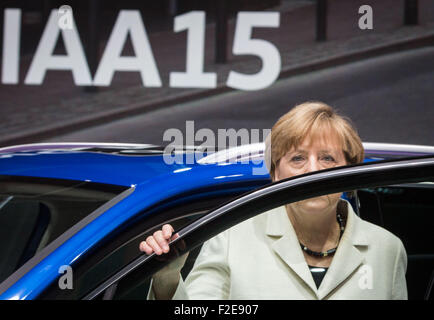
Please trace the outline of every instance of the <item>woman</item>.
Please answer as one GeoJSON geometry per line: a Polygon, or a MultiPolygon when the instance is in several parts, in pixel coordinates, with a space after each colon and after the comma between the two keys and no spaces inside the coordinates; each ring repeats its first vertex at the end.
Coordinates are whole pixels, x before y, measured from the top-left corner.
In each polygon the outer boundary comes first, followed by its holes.
{"type": "MultiPolygon", "coordinates": [[[[266,212],[229,229],[204,244],[193,268],[185,282],[179,274],[186,257],[180,258],[154,276],[148,298],[167,299],[382,299],[407,299],[405,275],[407,262],[406,253],[402,243],[398,238],[386,230],[360,219],[353,211],[350,204],[341,198],[341,193],[326,195],[289,204],[266,212]]],[[[314,171],[361,162],[365,156],[360,138],[347,119],[337,115],[330,106],[319,102],[308,102],[297,106],[278,120],[266,142],[266,161],[272,180],[276,181],[314,171]]],[[[140,250],[150,254],[154,252],[158,255],[169,252],[168,240],[177,238],[171,225],[167,225],[140,244],[140,250]]]]}

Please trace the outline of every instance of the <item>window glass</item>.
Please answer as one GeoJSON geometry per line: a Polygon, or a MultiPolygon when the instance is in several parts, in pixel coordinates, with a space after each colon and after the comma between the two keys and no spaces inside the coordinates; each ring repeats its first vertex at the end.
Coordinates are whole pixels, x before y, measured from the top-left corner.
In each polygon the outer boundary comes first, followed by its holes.
{"type": "Polygon", "coordinates": [[[378,188],[377,192],[380,198],[381,210],[383,217],[385,227],[400,237],[405,242],[408,252],[412,254],[426,254],[433,253],[434,235],[432,231],[434,227],[434,204],[433,200],[434,192],[434,184],[425,183],[418,185],[408,185],[396,186],[385,188],[378,188]]]}
{"type": "MultiPolygon", "coordinates": [[[[335,231],[339,229],[339,219],[334,220],[333,228],[337,228],[322,248],[307,245],[302,246],[303,242],[315,243],[315,235],[300,227],[298,234],[285,206],[294,207],[295,203],[274,207],[268,203],[259,214],[225,230],[225,225],[231,225],[230,220],[237,221],[237,216],[246,214],[235,210],[213,224],[213,228],[223,231],[202,245],[192,238],[186,237],[184,244],[190,252],[181,273],[186,292],[194,299],[307,299],[314,298],[337,299],[388,299],[397,298],[424,299],[434,267],[434,242],[432,238],[434,189],[424,184],[412,184],[386,187],[382,186],[357,190],[357,199],[350,199],[354,203],[358,203],[360,207],[355,208],[340,196],[337,212],[343,210],[344,232],[342,236],[335,231]],[[320,258],[308,253],[303,246],[314,251],[332,251],[320,258]],[[423,244],[417,245],[420,240],[423,244]]],[[[112,287],[112,299],[146,299],[150,289],[151,270],[158,264],[157,259],[152,259],[127,275],[112,287]]],[[[298,213],[321,216],[320,207],[327,204],[327,199],[334,199],[335,195],[331,194],[306,200],[298,213]]],[[[212,229],[204,226],[197,234],[199,239],[212,229]]],[[[177,298],[187,297],[181,294],[177,298]]]]}
{"type": "Polygon", "coordinates": [[[398,236],[403,242],[406,248],[409,262],[407,272],[408,286],[410,297],[423,299],[427,286],[427,281],[434,273],[434,236],[432,231],[434,227],[434,204],[433,200],[434,192],[434,184],[429,182],[424,182],[417,184],[404,184],[395,186],[371,188],[359,191],[358,194],[363,204],[361,210],[362,218],[366,213],[366,218],[378,224],[383,226],[398,236]]]}
{"type": "Polygon", "coordinates": [[[125,187],[106,185],[88,182],[22,177],[0,176],[0,283],[4,280],[38,252],[49,244],[68,229],[102,205],[126,189],[125,187]]]}

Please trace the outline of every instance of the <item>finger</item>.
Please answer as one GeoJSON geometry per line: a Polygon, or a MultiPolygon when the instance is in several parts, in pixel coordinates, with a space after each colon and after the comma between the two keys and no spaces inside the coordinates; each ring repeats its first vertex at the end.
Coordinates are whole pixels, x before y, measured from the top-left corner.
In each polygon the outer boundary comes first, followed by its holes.
{"type": "Polygon", "coordinates": [[[152,254],[153,250],[145,241],[142,241],[139,246],[140,251],[144,252],[148,255],[152,254]]]}
{"type": "Polygon", "coordinates": [[[169,224],[165,224],[162,228],[163,233],[163,237],[166,239],[169,239],[172,235],[172,234],[174,231],[173,227],[169,224]]]}
{"type": "Polygon", "coordinates": [[[146,240],[146,242],[152,249],[157,255],[161,255],[163,252],[163,250],[162,249],[154,238],[153,236],[149,236],[146,240]]]}
{"type": "Polygon", "coordinates": [[[159,231],[156,231],[153,235],[154,238],[160,247],[163,251],[165,253],[169,252],[169,248],[168,241],[164,238],[163,233],[160,229],[159,231]]]}
{"type": "Polygon", "coordinates": [[[173,235],[171,239],[171,241],[175,240],[176,239],[179,237],[179,233],[177,233],[173,235]]]}

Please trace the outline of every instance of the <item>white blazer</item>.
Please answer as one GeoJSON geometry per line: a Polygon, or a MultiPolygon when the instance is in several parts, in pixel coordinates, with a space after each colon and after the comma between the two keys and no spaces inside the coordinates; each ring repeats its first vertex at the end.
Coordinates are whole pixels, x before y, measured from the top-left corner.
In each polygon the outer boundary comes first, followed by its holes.
{"type": "MultiPolygon", "coordinates": [[[[407,289],[405,276],[407,265],[407,256],[401,240],[385,229],[360,219],[354,212],[351,205],[347,203],[348,213],[346,227],[336,252],[319,288],[315,284],[284,206],[273,209],[239,224],[229,229],[204,243],[192,270],[184,282],[182,277],[172,299],[331,299],[407,299],[407,289]]],[[[154,299],[152,288],[148,294],[148,299],[154,299]]]]}

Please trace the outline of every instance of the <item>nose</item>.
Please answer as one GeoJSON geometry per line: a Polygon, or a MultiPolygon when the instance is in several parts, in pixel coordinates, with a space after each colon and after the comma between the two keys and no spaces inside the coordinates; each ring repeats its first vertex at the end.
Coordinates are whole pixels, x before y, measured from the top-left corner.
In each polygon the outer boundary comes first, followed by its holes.
{"type": "Polygon", "coordinates": [[[320,170],[320,165],[318,159],[315,157],[310,157],[308,163],[307,168],[307,172],[311,172],[320,170]]]}

